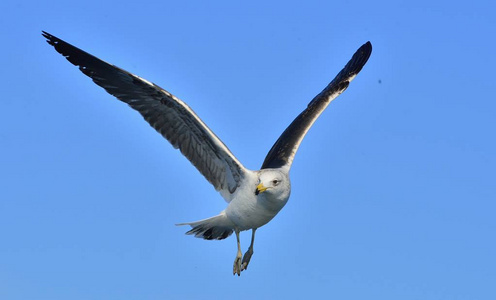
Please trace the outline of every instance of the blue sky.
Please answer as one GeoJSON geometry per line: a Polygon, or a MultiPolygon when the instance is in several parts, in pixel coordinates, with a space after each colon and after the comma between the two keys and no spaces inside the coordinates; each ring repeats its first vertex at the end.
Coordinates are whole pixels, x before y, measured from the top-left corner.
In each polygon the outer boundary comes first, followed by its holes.
{"type": "MultiPolygon", "coordinates": [[[[118,1],[68,1],[22,2],[6,0],[0,6],[5,15],[0,19],[3,40],[0,56],[2,91],[0,122],[0,299],[256,299],[319,297],[330,299],[496,299],[496,242],[494,236],[496,225],[495,59],[496,8],[493,1],[307,1],[303,2],[285,1],[168,1],[154,2],[118,1]],[[223,241],[206,241],[183,235],[187,229],[173,224],[206,218],[220,212],[226,204],[196,169],[133,111],[104,92],[44,42],[40,30],[45,30],[99,57],[158,84],[188,103],[248,168],[257,169],[277,137],[312,98],[328,84],[360,45],[369,40],[373,43],[372,57],[347,91],[328,107],[304,140],[291,169],[292,195],[287,205],[272,222],[258,230],[254,254],[249,269],[239,278],[230,274],[237,247],[233,237],[223,241]]],[[[249,244],[250,233],[242,234],[243,251],[249,244]]]]}

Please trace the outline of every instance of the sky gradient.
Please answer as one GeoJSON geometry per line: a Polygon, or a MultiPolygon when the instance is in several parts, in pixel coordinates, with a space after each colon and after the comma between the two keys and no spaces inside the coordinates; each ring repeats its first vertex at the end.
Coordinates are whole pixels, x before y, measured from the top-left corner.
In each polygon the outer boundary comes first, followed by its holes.
{"type": "MultiPolygon", "coordinates": [[[[324,297],[328,299],[496,299],[496,217],[495,66],[496,4],[492,1],[353,1],[270,1],[233,2],[171,1],[154,2],[118,1],[68,1],[22,2],[7,0],[0,3],[3,45],[0,50],[2,92],[0,120],[0,299],[258,299],[324,297]],[[188,161],[144,121],[140,115],[98,87],[43,40],[42,29],[102,59],[153,82],[185,101],[249,169],[258,169],[273,143],[307,103],[332,80],[359,46],[370,40],[373,46],[371,58],[346,91],[325,110],[304,139],[291,169],[292,193],[289,202],[273,221],[256,232],[255,251],[248,270],[239,278],[231,275],[237,246],[234,236],[222,241],[206,241],[183,235],[187,228],[173,225],[213,216],[226,207],[222,198],[188,161]]],[[[242,233],[243,252],[249,246],[250,234],[242,233]]]]}

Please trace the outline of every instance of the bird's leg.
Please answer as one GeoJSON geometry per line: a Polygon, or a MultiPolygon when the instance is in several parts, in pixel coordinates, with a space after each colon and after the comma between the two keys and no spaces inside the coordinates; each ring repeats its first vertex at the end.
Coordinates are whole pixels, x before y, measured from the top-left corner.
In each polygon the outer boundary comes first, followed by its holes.
{"type": "Polygon", "coordinates": [[[246,253],[244,254],[241,267],[241,270],[247,270],[247,267],[253,254],[254,253],[253,248],[254,241],[256,228],[255,228],[253,229],[252,230],[252,234],[251,243],[246,253]]]}
{"type": "Polygon", "coordinates": [[[240,276],[241,270],[241,263],[242,255],[240,243],[240,239],[239,235],[240,231],[235,229],[235,232],[237,240],[237,255],[234,262],[233,269],[233,275],[236,275],[240,276]]]}

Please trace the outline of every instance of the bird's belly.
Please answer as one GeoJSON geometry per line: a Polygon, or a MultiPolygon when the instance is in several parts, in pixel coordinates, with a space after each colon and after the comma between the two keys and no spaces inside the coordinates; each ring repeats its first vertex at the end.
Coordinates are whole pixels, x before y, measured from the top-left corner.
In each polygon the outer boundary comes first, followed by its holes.
{"type": "Polygon", "coordinates": [[[226,209],[226,216],[236,225],[239,230],[247,230],[260,227],[266,224],[273,219],[286,203],[285,201],[270,205],[263,203],[254,199],[247,200],[233,199],[226,209]]]}

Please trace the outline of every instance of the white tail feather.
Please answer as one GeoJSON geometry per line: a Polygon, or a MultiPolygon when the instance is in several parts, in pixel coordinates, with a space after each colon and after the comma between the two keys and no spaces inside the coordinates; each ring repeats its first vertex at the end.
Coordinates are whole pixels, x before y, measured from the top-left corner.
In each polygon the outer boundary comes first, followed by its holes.
{"type": "Polygon", "coordinates": [[[219,240],[224,239],[231,235],[234,229],[234,225],[227,217],[224,211],[219,214],[219,215],[206,219],[194,222],[188,223],[175,224],[179,226],[188,225],[193,228],[185,233],[200,238],[208,240],[214,239],[219,240]]]}

